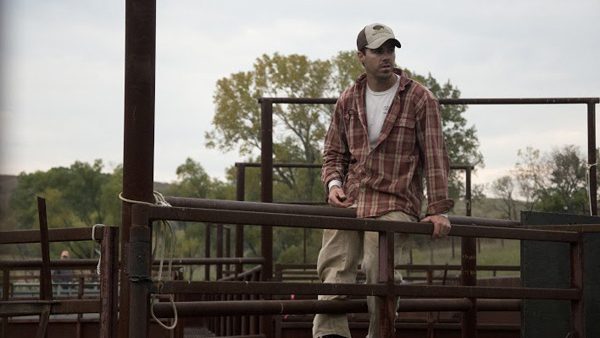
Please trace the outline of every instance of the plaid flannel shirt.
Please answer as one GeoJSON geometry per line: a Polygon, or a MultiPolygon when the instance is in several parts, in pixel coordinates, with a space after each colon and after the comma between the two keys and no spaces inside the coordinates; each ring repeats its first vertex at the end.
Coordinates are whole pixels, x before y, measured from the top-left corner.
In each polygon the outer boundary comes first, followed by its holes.
{"type": "Polygon", "coordinates": [[[419,218],[423,196],[423,177],[427,182],[427,215],[446,213],[453,205],[453,201],[448,198],[448,181],[449,163],[442,132],[440,111],[438,101],[428,89],[396,69],[395,71],[400,77],[400,84],[386,117],[376,145],[371,151],[369,145],[365,105],[365,95],[367,82],[365,74],[358,78],[355,84],[344,91],[337,100],[331,123],[325,138],[322,173],[322,180],[328,192],[327,185],[333,179],[341,180],[345,194],[357,204],[357,217],[377,217],[392,211],[401,211],[419,218]]]}

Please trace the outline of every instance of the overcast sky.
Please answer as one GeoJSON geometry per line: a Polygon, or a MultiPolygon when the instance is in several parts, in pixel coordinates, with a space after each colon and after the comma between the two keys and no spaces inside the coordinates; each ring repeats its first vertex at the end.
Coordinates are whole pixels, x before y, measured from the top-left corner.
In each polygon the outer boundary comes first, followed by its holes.
{"type": "MultiPolygon", "coordinates": [[[[390,25],[403,45],[397,53],[397,64],[422,74],[430,73],[441,82],[449,80],[468,98],[507,97],[600,97],[600,0],[480,1],[297,1],[157,0],[155,180],[168,182],[176,179],[175,169],[189,157],[200,162],[211,176],[223,178],[226,167],[241,159],[235,152],[224,154],[204,147],[204,133],[211,128],[214,106],[212,99],[216,81],[235,72],[250,70],[255,59],[263,53],[304,54],[313,59],[329,59],[340,51],[354,49],[357,32],[366,24],[380,22],[390,25]]],[[[125,0],[4,0],[2,15],[1,73],[2,77],[0,174],[15,174],[69,165],[76,161],[104,160],[108,172],[122,161],[125,0]]],[[[486,165],[473,181],[484,183],[507,173],[515,165],[517,150],[530,146],[546,151],[568,144],[579,145],[585,155],[586,143],[586,109],[584,105],[558,106],[471,106],[466,114],[469,123],[476,126],[486,165]]]]}

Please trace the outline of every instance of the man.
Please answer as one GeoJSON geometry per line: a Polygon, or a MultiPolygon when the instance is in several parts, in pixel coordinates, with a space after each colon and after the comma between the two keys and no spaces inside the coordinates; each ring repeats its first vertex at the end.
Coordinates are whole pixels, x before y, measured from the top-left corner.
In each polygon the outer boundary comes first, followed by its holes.
{"type": "MultiPolygon", "coordinates": [[[[366,70],[353,85],[344,91],[338,99],[325,140],[322,179],[328,192],[328,204],[341,208],[356,207],[357,217],[414,222],[419,220],[423,191],[422,180],[426,178],[428,202],[425,217],[420,221],[434,223],[433,238],[445,237],[452,228],[446,214],[454,203],[448,197],[448,180],[449,162],[443,138],[438,101],[428,89],[407,77],[405,73],[395,67],[395,49],[402,46],[388,26],[376,23],[364,27],[357,37],[358,59],[366,70]]],[[[323,235],[323,245],[318,258],[317,267],[320,278],[325,283],[354,283],[356,279],[356,267],[361,261],[367,276],[367,283],[377,283],[378,271],[378,233],[325,229],[323,235]]],[[[317,314],[314,319],[313,336],[324,338],[351,337],[346,315],[317,314]]],[[[377,297],[368,297],[370,321],[368,338],[387,338],[378,336],[380,321],[379,305],[382,300],[377,297]]],[[[395,242],[395,258],[397,262],[400,253],[402,237],[398,233],[395,242]]],[[[343,299],[343,296],[320,296],[319,299],[343,299]]]]}
{"type": "MultiPolygon", "coordinates": [[[[73,281],[74,276],[73,275],[73,271],[68,268],[63,269],[56,269],[54,272],[54,281],[57,286],[57,294],[60,295],[64,293],[69,295],[72,289],[72,285],[70,285],[73,281]]],[[[60,254],[60,260],[70,260],[70,254],[68,250],[62,250],[60,254]]]]}

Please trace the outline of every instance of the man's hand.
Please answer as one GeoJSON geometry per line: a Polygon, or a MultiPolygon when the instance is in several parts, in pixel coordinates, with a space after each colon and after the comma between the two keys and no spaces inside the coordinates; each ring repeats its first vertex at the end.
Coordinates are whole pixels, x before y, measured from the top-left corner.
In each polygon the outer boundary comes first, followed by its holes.
{"type": "Polygon", "coordinates": [[[344,192],[342,188],[338,186],[332,186],[330,190],[329,189],[328,202],[331,206],[342,208],[346,208],[352,205],[352,203],[347,197],[344,192]]]}
{"type": "Polygon", "coordinates": [[[451,225],[449,220],[446,216],[440,215],[431,215],[422,219],[421,222],[428,222],[433,223],[434,227],[432,235],[433,238],[442,238],[446,237],[449,233],[451,229],[451,225]]]}

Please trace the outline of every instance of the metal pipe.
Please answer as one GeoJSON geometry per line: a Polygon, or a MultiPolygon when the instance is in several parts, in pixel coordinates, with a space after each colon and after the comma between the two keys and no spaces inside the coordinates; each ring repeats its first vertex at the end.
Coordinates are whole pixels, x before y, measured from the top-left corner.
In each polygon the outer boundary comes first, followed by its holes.
{"type": "MultiPolygon", "coordinates": [[[[268,100],[261,101],[261,201],[265,203],[269,203],[273,202],[273,111],[272,103],[268,100]]],[[[261,275],[263,280],[272,280],[273,276],[273,230],[272,226],[262,224],[261,227],[261,254],[265,260],[263,267],[263,272],[261,275]]],[[[272,338],[273,334],[273,327],[272,318],[268,316],[263,316],[260,320],[260,325],[261,331],[268,338],[272,338]]]]}
{"type": "MultiPolygon", "coordinates": [[[[245,166],[235,163],[237,176],[236,183],[236,201],[245,201],[245,166]]],[[[244,225],[236,225],[235,236],[236,240],[235,245],[235,257],[244,257],[244,225]]],[[[236,267],[236,273],[238,274],[242,272],[242,268],[239,264],[236,267]]]]}
{"type": "MultiPolygon", "coordinates": [[[[205,257],[210,259],[211,255],[211,224],[206,222],[205,227],[205,257]]],[[[204,270],[205,274],[205,279],[206,281],[210,280],[210,268],[209,266],[205,266],[204,270]]]]}
{"type": "MultiPolygon", "coordinates": [[[[91,228],[89,227],[79,227],[75,228],[58,228],[48,229],[48,241],[51,242],[80,241],[87,241],[92,239],[91,228]]],[[[2,231],[2,236],[0,236],[0,244],[15,244],[36,243],[40,243],[41,239],[39,230],[14,230],[10,231],[2,231]]],[[[95,239],[102,239],[102,230],[98,228],[95,231],[95,239]]]]}
{"type": "Polygon", "coordinates": [[[597,161],[596,138],[595,115],[595,103],[589,102],[587,105],[587,118],[588,140],[588,164],[589,168],[588,172],[589,178],[589,191],[590,211],[591,215],[598,215],[597,196],[597,161]]]}
{"type": "MultiPolygon", "coordinates": [[[[273,202],[273,118],[273,109],[271,100],[263,100],[261,103],[261,202],[265,203],[269,203],[273,202]]],[[[263,225],[261,229],[261,253],[265,260],[263,275],[264,280],[272,280],[273,249],[272,247],[273,241],[273,230],[271,226],[263,225]]]]}
{"type": "Polygon", "coordinates": [[[65,299],[63,300],[53,300],[49,301],[39,300],[17,301],[11,301],[4,303],[0,302],[0,316],[22,316],[39,315],[43,308],[51,304],[51,313],[56,314],[98,313],[99,313],[101,308],[100,300],[96,299],[65,299]]]}
{"type": "MultiPolygon", "coordinates": [[[[161,220],[220,222],[226,224],[264,225],[292,227],[322,228],[322,224],[327,224],[327,228],[334,229],[403,232],[417,234],[432,234],[433,225],[429,223],[387,221],[372,219],[363,219],[291,214],[284,214],[230,210],[225,213],[217,209],[184,208],[146,206],[139,206],[147,209],[150,220],[161,220]]],[[[572,242],[578,239],[576,232],[498,227],[483,227],[468,225],[461,225],[455,223],[449,235],[451,236],[539,240],[543,241],[572,242]]]]}
{"type": "MultiPolygon", "coordinates": [[[[340,217],[349,218],[356,218],[356,210],[352,209],[335,208],[328,206],[318,206],[276,203],[246,202],[237,201],[217,200],[177,197],[166,197],[167,200],[173,207],[196,208],[221,209],[246,211],[267,212],[287,214],[340,217]]],[[[520,226],[520,222],[498,219],[483,218],[479,217],[449,216],[452,224],[493,226],[502,227],[513,227],[520,226]]]]}
{"type": "Polygon", "coordinates": [[[584,260],[583,235],[580,235],[580,240],[570,244],[570,287],[580,290],[580,298],[571,300],[571,330],[575,333],[575,337],[586,337],[585,328],[586,320],[584,294],[583,290],[584,288],[584,260]]]}
{"type": "MultiPolygon", "coordinates": [[[[130,200],[153,202],[154,129],[155,103],[156,16],[156,0],[126,0],[125,7],[125,54],[124,99],[124,136],[123,167],[123,196],[130,200]]],[[[122,267],[120,272],[119,323],[119,337],[124,338],[129,337],[129,322],[139,322],[130,318],[129,272],[128,251],[130,231],[132,225],[131,216],[131,204],[127,202],[122,202],[122,223],[120,236],[121,242],[120,248],[122,267]]],[[[142,292],[135,295],[141,297],[146,295],[142,292]]],[[[139,299],[131,300],[135,303],[142,301],[139,299]]]]}
{"type": "MultiPolygon", "coordinates": [[[[468,287],[476,286],[477,282],[476,275],[477,275],[476,258],[477,253],[476,250],[476,238],[463,237],[461,240],[461,285],[468,287]]],[[[463,338],[473,338],[477,336],[477,310],[476,306],[477,300],[476,298],[469,298],[473,305],[473,307],[463,313],[461,328],[461,333],[463,338]]]]}
{"type": "MultiPolygon", "coordinates": [[[[364,313],[368,311],[366,300],[327,301],[319,300],[262,300],[246,301],[229,301],[225,302],[215,301],[174,302],[179,317],[235,315],[255,315],[271,314],[276,315],[291,314],[340,313],[364,313]]],[[[402,298],[398,303],[398,312],[463,311],[473,308],[472,304],[467,298],[431,299],[418,299],[402,298]]],[[[481,299],[480,311],[520,311],[521,300],[481,299]]],[[[154,312],[160,318],[173,318],[173,310],[171,304],[166,302],[154,304],[154,312]]]]}
{"type": "Polygon", "coordinates": [[[46,206],[45,199],[38,196],[37,199],[38,214],[39,220],[39,228],[42,259],[42,265],[40,273],[40,300],[52,300],[52,289],[51,272],[49,264],[50,259],[49,254],[48,228],[46,206]]]}
{"type": "MultiPolygon", "coordinates": [[[[442,98],[438,99],[440,104],[464,105],[477,104],[487,105],[506,104],[589,104],[600,103],[600,98],[596,97],[581,97],[577,98],[442,98]]],[[[259,99],[259,102],[269,101],[275,104],[334,104],[337,102],[337,98],[304,98],[264,97],[259,99]]]]}
{"type": "Polygon", "coordinates": [[[131,296],[129,323],[129,337],[134,338],[141,338],[148,337],[149,329],[149,291],[152,284],[150,268],[151,254],[152,232],[149,226],[139,224],[132,220],[134,223],[131,229],[129,248],[130,252],[129,269],[129,280],[131,296]]]}
{"type": "MultiPolygon", "coordinates": [[[[207,258],[173,258],[171,261],[173,265],[205,265],[228,264],[232,265],[257,264],[262,264],[265,260],[261,257],[245,257],[241,258],[233,257],[213,258],[209,257],[207,258]]],[[[79,268],[84,269],[91,268],[95,268],[98,262],[98,259],[71,259],[67,260],[50,260],[49,266],[52,268],[69,268],[74,269],[79,268]]],[[[25,270],[38,269],[44,265],[41,259],[30,259],[28,260],[10,261],[0,260],[0,268],[10,268],[13,270],[25,270]]],[[[156,266],[160,264],[160,260],[154,260],[152,264],[156,266]]]]}
{"type": "MultiPolygon", "coordinates": [[[[223,246],[224,241],[223,224],[217,224],[216,227],[216,257],[219,258],[223,258],[224,253],[223,246]]],[[[217,264],[216,265],[216,279],[219,280],[222,278],[223,274],[223,264],[219,263],[217,264]]]]}
{"type": "MultiPolygon", "coordinates": [[[[352,296],[363,296],[367,295],[384,296],[390,294],[390,289],[387,285],[379,284],[350,284],[281,282],[257,282],[251,281],[233,282],[199,282],[177,281],[165,281],[161,289],[164,293],[237,294],[270,295],[287,295],[291,294],[302,295],[337,295],[342,294],[352,296]]],[[[512,287],[457,286],[443,285],[411,285],[399,284],[394,286],[391,292],[396,295],[406,297],[475,298],[510,299],[537,299],[574,300],[580,299],[580,290],[576,288],[546,288],[512,287]]]]}
{"type": "Polygon", "coordinates": [[[378,282],[383,284],[388,287],[389,291],[384,297],[381,297],[379,308],[381,316],[381,321],[378,333],[380,337],[392,337],[394,334],[395,306],[396,305],[395,298],[396,298],[392,291],[394,284],[394,233],[389,231],[379,232],[378,259],[378,282]]]}
{"type": "Polygon", "coordinates": [[[114,227],[104,227],[104,237],[101,244],[101,283],[100,287],[101,301],[100,324],[100,338],[113,338],[117,336],[118,310],[118,273],[119,269],[118,254],[118,228],[114,227]]]}

